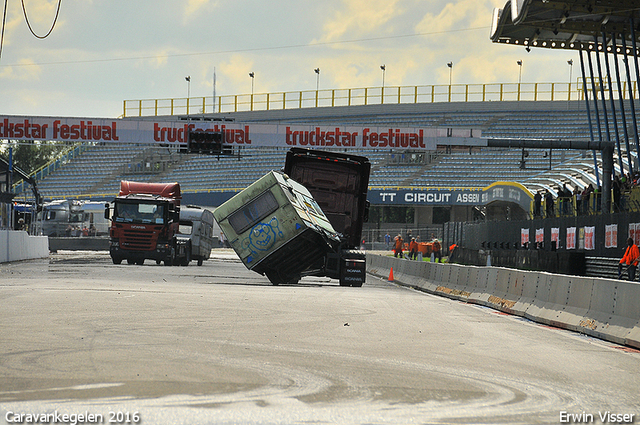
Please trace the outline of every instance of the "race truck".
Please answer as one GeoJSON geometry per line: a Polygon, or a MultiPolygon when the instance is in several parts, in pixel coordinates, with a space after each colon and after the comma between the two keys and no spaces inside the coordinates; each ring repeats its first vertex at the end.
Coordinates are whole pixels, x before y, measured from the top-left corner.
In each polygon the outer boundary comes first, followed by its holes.
{"type": "Polygon", "coordinates": [[[181,195],[179,183],[146,183],[127,181],[121,181],[120,192],[113,202],[113,213],[108,203],[105,207],[105,219],[111,219],[110,238],[110,255],[114,264],[120,264],[123,260],[127,260],[128,264],[137,264],[142,265],[146,259],[153,259],[158,264],[164,261],[165,265],[169,266],[174,264],[176,257],[176,237],[178,233],[181,195]]]}
{"type": "Polygon", "coordinates": [[[358,249],[361,245],[363,224],[368,221],[369,205],[367,198],[368,185],[371,167],[369,160],[365,157],[337,152],[292,148],[287,152],[284,173],[307,188],[340,236],[340,243],[337,251],[327,254],[323,265],[315,265],[318,275],[338,279],[341,286],[362,286],[366,276],[366,260],[365,253],[358,249]]]}
{"type": "Polygon", "coordinates": [[[339,153],[294,149],[288,152],[284,173],[272,171],[216,209],[214,216],[227,237],[229,242],[247,268],[265,275],[275,285],[283,283],[297,283],[302,276],[325,276],[339,280],[341,286],[362,286],[365,281],[366,267],[364,252],[358,250],[363,224],[368,216],[368,204],[366,200],[370,164],[367,158],[339,153]]]}
{"type": "Polygon", "coordinates": [[[189,265],[191,260],[197,261],[197,265],[201,266],[204,260],[209,259],[214,242],[214,228],[215,222],[212,212],[198,206],[189,205],[180,209],[180,213],[179,232],[176,236],[176,263],[185,266],[189,265]]]}

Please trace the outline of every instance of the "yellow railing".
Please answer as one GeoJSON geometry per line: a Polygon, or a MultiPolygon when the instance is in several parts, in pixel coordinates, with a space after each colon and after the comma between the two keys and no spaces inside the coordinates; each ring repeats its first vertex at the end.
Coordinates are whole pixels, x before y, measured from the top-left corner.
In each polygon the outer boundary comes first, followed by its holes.
{"type": "MultiPolygon", "coordinates": [[[[574,83],[508,83],[399,86],[316,90],[217,96],[201,97],[157,99],[125,100],[123,106],[123,117],[171,115],[193,115],[209,113],[222,113],[248,111],[293,109],[300,108],[347,106],[382,104],[398,104],[452,102],[525,101],[559,101],[584,100],[583,81],[579,80],[574,83]]],[[[623,82],[623,98],[629,99],[629,84],[623,82]]],[[[617,85],[613,82],[614,92],[614,99],[617,95],[617,85]]],[[[637,93],[636,82],[630,89],[637,93]]],[[[605,92],[605,97],[609,96],[608,88],[605,92]]]]}

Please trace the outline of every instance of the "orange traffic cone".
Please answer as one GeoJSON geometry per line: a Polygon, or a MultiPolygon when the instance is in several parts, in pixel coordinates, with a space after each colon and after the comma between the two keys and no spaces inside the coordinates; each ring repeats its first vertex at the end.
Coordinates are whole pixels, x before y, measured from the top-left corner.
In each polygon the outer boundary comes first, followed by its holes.
{"type": "Polygon", "coordinates": [[[393,282],[394,280],[393,271],[393,267],[392,269],[391,267],[390,272],[388,279],[389,282],[393,282]]]}

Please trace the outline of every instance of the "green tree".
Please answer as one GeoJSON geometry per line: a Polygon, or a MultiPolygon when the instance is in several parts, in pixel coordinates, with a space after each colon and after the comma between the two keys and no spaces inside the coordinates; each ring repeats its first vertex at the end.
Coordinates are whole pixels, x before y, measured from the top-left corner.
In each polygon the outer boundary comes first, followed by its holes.
{"type": "Polygon", "coordinates": [[[30,174],[45,165],[49,162],[57,157],[60,153],[64,151],[66,147],[64,143],[60,142],[54,142],[50,141],[46,142],[22,141],[18,142],[12,141],[4,149],[3,155],[7,160],[9,155],[8,148],[12,148],[13,165],[19,168],[26,173],[30,174]]]}

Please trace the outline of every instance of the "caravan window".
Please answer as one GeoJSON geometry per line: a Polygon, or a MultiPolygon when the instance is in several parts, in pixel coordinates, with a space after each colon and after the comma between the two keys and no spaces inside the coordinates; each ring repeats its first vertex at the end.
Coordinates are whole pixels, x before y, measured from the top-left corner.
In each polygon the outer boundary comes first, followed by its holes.
{"type": "Polygon", "coordinates": [[[272,192],[268,190],[255,199],[238,210],[229,217],[229,222],[236,233],[236,234],[240,234],[251,228],[267,216],[278,209],[279,205],[272,192]]]}
{"type": "Polygon", "coordinates": [[[181,234],[188,235],[192,234],[193,227],[193,223],[190,221],[181,221],[179,224],[179,233],[181,234]]]}

